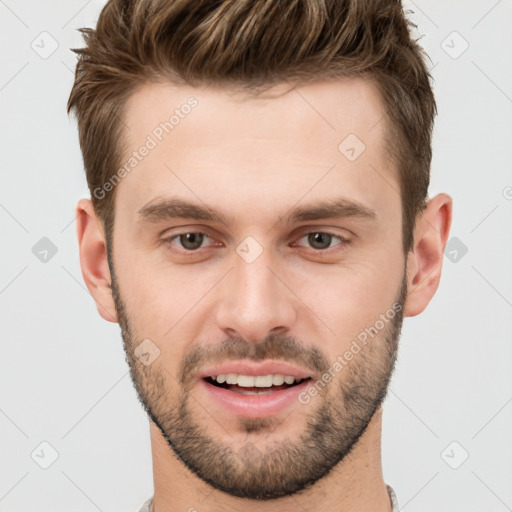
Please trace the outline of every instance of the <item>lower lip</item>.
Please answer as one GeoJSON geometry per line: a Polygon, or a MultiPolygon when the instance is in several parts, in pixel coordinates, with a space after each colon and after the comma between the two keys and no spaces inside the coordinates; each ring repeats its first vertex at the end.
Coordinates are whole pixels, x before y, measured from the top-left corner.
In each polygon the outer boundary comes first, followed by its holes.
{"type": "Polygon", "coordinates": [[[249,418],[269,417],[277,414],[293,404],[298,402],[298,395],[310,385],[310,379],[304,381],[292,387],[266,394],[254,395],[247,395],[216,386],[201,379],[200,384],[205,390],[211,398],[225,410],[233,415],[249,418]]]}

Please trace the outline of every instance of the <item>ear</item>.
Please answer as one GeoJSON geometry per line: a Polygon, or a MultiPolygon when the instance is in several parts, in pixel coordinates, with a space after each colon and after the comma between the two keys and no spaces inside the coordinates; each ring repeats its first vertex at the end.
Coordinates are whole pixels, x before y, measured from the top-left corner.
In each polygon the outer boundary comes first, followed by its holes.
{"type": "Polygon", "coordinates": [[[116,323],[118,319],[110,288],[111,282],[111,277],[107,259],[106,240],[102,224],[95,212],[91,201],[87,199],[81,199],[76,206],[77,232],[81,268],[84,281],[96,304],[99,313],[107,321],[116,323]]]}
{"type": "Polygon", "coordinates": [[[403,314],[410,317],[420,314],[427,306],[438,288],[440,280],[444,251],[450,231],[452,216],[452,198],[446,194],[439,194],[428,201],[426,209],[418,216],[414,233],[414,245],[407,258],[407,265],[408,291],[403,314]]]}

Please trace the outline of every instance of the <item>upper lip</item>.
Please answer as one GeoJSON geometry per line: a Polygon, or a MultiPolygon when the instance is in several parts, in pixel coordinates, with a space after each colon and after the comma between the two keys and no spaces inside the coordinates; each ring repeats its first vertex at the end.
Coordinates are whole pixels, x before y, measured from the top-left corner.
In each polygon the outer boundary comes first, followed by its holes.
{"type": "Polygon", "coordinates": [[[291,376],[297,379],[305,379],[311,377],[311,373],[285,362],[279,361],[265,361],[256,363],[251,361],[227,361],[218,365],[207,368],[198,373],[198,378],[202,379],[208,377],[231,373],[239,375],[260,376],[279,374],[285,376],[291,376]]]}

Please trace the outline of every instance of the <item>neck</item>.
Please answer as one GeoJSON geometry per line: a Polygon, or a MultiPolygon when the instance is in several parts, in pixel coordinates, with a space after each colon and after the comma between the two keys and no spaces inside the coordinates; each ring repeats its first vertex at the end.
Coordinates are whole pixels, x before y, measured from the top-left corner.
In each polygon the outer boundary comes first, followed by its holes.
{"type": "Polygon", "coordinates": [[[330,473],[302,492],[287,497],[266,501],[245,499],[234,497],[213,488],[194,474],[177,458],[157,427],[150,421],[150,431],[153,460],[154,491],[153,512],[166,512],[178,510],[186,510],[192,512],[232,512],[240,510],[247,512],[295,512],[299,507],[312,512],[336,511],[351,512],[391,512],[392,508],[383,478],[381,463],[381,444],[382,410],[380,407],[373,417],[366,430],[347,457],[334,468],[330,473]]]}

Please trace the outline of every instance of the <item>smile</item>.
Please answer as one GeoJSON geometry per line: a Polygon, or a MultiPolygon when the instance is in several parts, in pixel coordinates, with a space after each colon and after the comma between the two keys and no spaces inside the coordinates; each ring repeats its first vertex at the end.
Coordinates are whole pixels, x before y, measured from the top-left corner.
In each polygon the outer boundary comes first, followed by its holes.
{"type": "Polygon", "coordinates": [[[277,374],[260,376],[252,376],[233,374],[222,374],[217,376],[202,378],[199,382],[202,390],[206,393],[207,399],[206,403],[215,405],[225,414],[248,418],[259,418],[273,416],[283,413],[287,409],[293,406],[305,407],[298,400],[299,395],[310,385],[311,378],[297,379],[277,374]],[[274,379],[278,383],[282,381],[281,384],[273,385],[274,379]],[[237,382],[230,385],[227,380],[229,375],[229,382],[237,382]],[[219,377],[221,381],[226,377],[225,381],[218,383],[219,377]],[[272,385],[268,384],[272,378],[272,385]],[[290,383],[286,383],[285,377],[290,383]],[[267,384],[261,387],[261,383],[267,384]]]}
{"type": "Polygon", "coordinates": [[[274,393],[294,386],[308,379],[298,378],[291,376],[279,374],[260,375],[256,376],[230,373],[205,378],[211,385],[237,393],[247,395],[260,395],[274,393]]]}

